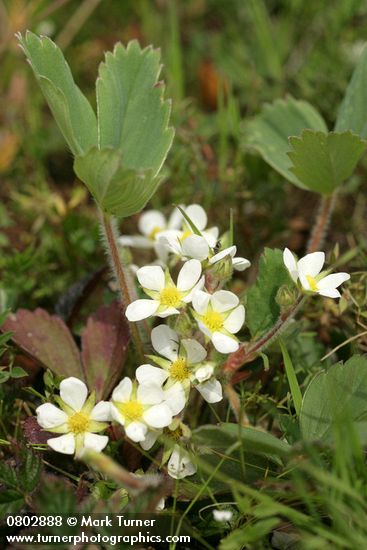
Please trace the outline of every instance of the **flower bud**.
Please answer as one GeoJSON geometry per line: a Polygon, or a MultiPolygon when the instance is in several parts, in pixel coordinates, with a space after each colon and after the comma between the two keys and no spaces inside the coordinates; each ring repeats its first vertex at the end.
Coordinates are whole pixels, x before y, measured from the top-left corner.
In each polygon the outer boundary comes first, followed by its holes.
{"type": "Polygon", "coordinates": [[[297,296],[297,289],[294,287],[290,287],[287,285],[282,285],[278,290],[276,296],[276,302],[280,307],[282,309],[286,309],[296,302],[297,296]]]}

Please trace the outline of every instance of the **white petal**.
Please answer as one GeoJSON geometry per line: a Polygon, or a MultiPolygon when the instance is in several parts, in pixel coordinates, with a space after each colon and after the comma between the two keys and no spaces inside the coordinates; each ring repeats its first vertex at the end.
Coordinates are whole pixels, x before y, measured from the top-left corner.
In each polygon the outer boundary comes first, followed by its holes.
{"type": "Polygon", "coordinates": [[[215,521],[222,522],[229,521],[232,519],[233,513],[229,510],[213,510],[213,516],[215,521]]]}
{"type": "Polygon", "coordinates": [[[193,259],[184,263],[178,275],[177,284],[178,290],[183,291],[187,291],[193,288],[200,278],[202,269],[201,264],[197,259],[193,259]]]}
{"type": "Polygon", "coordinates": [[[111,408],[110,403],[105,401],[100,401],[102,402],[97,403],[95,407],[91,410],[90,418],[95,421],[104,422],[111,420],[111,408]]]}
{"type": "Polygon", "coordinates": [[[177,231],[169,230],[161,233],[157,236],[158,242],[166,247],[168,251],[181,257],[182,253],[182,247],[180,239],[182,235],[182,231],[177,231]]]}
{"type": "Polygon", "coordinates": [[[233,310],[229,315],[224,322],[224,328],[233,334],[237,333],[241,328],[244,322],[245,318],[245,309],[243,305],[240,305],[233,310]]]}
{"type": "Polygon", "coordinates": [[[81,410],[86,400],[88,393],[87,387],[84,382],[74,377],[70,377],[63,380],[60,384],[60,396],[63,401],[72,408],[76,411],[81,410]]]}
{"type": "Polygon", "coordinates": [[[63,424],[68,421],[68,415],[63,411],[58,408],[54,405],[50,403],[45,403],[36,408],[37,418],[37,422],[42,428],[47,429],[54,428],[63,424]]]}
{"type": "Polygon", "coordinates": [[[166,266],[170,250],[165,241],[161,240],[158,237],[158,239],[154,244],[154,250],[158,260],[163,266],[166,266]]]}
{"type": "Polygon", "coordinates": [[[196,291],[192,298],[192,304],[195,311],[201,315],[206,313],[210,301],[211,295],[203,291],[199,290],[197,291],[196,291]]]}
{"type": "Polygon", "coordinates": [[[148,430],[144,440],[140,442],[141,447],[145,450],[150,450],[153,446],[158,438],[162,433],[162,431],[160,430],[148,430]]]}
{"type": "Polygon", "coordinates": [[[138,367],[136,371],[136,378],[140,384],[156,384],[160,386],[165,382],[169,375],[168,372],[161,368],[153,366],[148,364],[145,364],[138,367]]]}
{"type": "Polygon", "coordinates": [[[160,304],[158,300],[140,299],[134,301],[127,306],[125,314],[128,320],[132,322],[138,321],[146,318],[150,316],[155,314],[160,304]]]}
{"type": "Polygon", "coordinates": [[[179,339],[177,333],[166,325],[159,325],[152,330],[151,337],[153,347],[156,352],[165,357],[173,361],[177,358],[178,349],[179,345],[178,343],[179,339]]]}
{"type": "Polygon", "coordinates": [[[176,382],[174,385],[164,392],[165,396],[165,402],[169,407],[173,416],[179,414],[183,409],[186,403],[186,395],[184,390],[180,382],[176,382]]]}
{"type": "Polygon", "coordinates": [[[183,241],[182,246],[182,254],[186,257],[193,258],[202,261],[208,258],[209,252],[209,246],[207,242],[204,237],[194,234],[188,237],[183,241]]]}
{"type": "Polygon", "coordinates": [[[342,272],[341,273],[337,273],[328,275],[320,280],[317,284],[319,290],[330,289],[335,288],[339,286],[344,282],[350,279],[350,275],[346,273],[342,272]]]}
{"type": "Polygon", "coordinates": [[[283,254],[283,259],[284,263],[290,274],[290,275],[294,282],[297,282],[298,278],[298,272],[296,259],[292,252],[287,248],[285,248],[283,254]]]}
{"type": "Polygon", "coordinates": [[[182,214],[178,208],[174,208],[169,218],[168,223],[168,228],[171,229],[180,229],[183,219],[183,218],[182,214]]]}
{"type": "Polygon", "coordinates": [[[232,259],[232,265],[234,269],[241,272],[245,270],[251,266],[251,262],[245,258],[241,257],[237,257],[232,259]]]}
{"type": "Polygon", "coordinates": [[[163,269],[159,266],[148,265],[141,268],[137,271],[137,277],[141,286],[146,289],[156,291],[160,291],[164,288],[165,284],[165,277],[163,269]]]}
{"type": "Polygon", "coordinates": [[[188,217],[197,228],[200,232],[206,227],[207,223],[207,215],[205,211],[201,206],[197,204],[189,205],[185,210],[185,212],[188,217]]]}
{"type": "Polygon", "coordinates": [[[97,452],[101,452],[106,446],[108,442],[108,436],[95,434],[87,432],[84,437],[84,447],[87,448],[92,449],[97,452]]]}
{"type": "Polygon", "coordinates": [[[324,252],[313,252],[315,253],[308,254],[299,260],[297,264],[299,275],[303,274],[304,276],[309,275],[313,277],[317,276],[321,271],[325,261],[325,256],[324,252]]]}
{"type": "Polygon", "coordinates": [[[113,420],[117,422],[123,426],[125,425],[125,417],[124,417],[113,403],[111,403],[111,409],[110,407],[111,415],[111,420],[113,420]]]}
{"type": "Polygon", "coordinates": [[[118,385],[113,391],[112,396],[112,400],[114,401],[123,403],[130,400],[133,385],[131,379],[128,377],[124,377],[118,385]]]}
{"type": "Polygon", "coordinates": [[[201,232],[203,236],[206,240],[208,244],[211,248],[215,247],[218,241],[219,231],[218,227],[213,227],[211,228],[201,232]]]}
{"type": "Polygon", "coordinates": [[[158,211],[154,210],[148,210],[141,215],[139,219],[138,226],[140,232],[144,235],[149,236],[153,230],[160,228],[161,230],[165,229],[166,225],[166,220],[162,213],[158,211]]]}
{"type": "Polygon", "coordinates": [[[153,244],[153,242],[147,238],[142,236],[137,235],[134,235],[130,236],[120,236],[118,239],[118,244],[125,247],[131,247],[144,249],[147,248],[151,248],[153,244]]]}
{"type": "Polygon", "coordinates": [[[341,296],[340,292],[336,289],[332,289],[330,288],[328,289],[324,289],[319,291],[318,294],[319,294],[326,297],[333,298],[337,298],[341,297],[341,296]]]}
{"type": "Polygon", "coordinates": [[[189,303],[192,301],[194,294],[198,291],[203,289],[205,282],[205,275],[203,275],[199,280],[198,282],[187,295],[183,297],[182,301],[185,303],[189,303]]]}
{"type": "Polygon", "coordinates": [[[186,351],[187,357],[187,361],[189,365],[198,363],[202,361],[206,358],[207,354],[206,350],[200,343],[195,340],[191,339],[183,339],[182,344],[186,351]]]}
{"type": "Polygon", "coordinates": [[[205,400],[209,403],[215,403],[221,401],[223,397],[222,387],[219,381],[212,377],[211,379],[203,383],[199,384],[195,386],[205,400]]]}
{"type": "Polygon", "coordinates": [[[239,303],[239,298],[234,293],[225,290],[221,290],[214,293],[211,297],[211,303],[214,310],[220,312],[224,312],[232,309],[236,307],[239,303]]]}
{"type": "Polygon", "coordinates": [[[64,435],[54,438],[47,440],[47,444],[54,450],[61,453],[70,455],[74,454],[75,450],[75,439],[73,433],[69,433],[64,435]]]}
{"type": "Polygon", "coordinates": [[[229,256],[232,258],[235,256],[237,248],[236,246],[231,246],[219,252],[213,256],[212,257],[209,261],[210,264],[214,264],[219,261],[229,256]]]}
{"type": "Polygon", "coordinates": [[[199,381],[197,382],[202,383],[208,380],[212,377],[214,370],[214,369],[213,365],[209,364],[205,364],[199,368],[195,371],[195,378],[199,381]]]}
{"type": "Polygon", "coordinates": [[[133,441],[136,442],[141,442],[145,440],[146,434],[148,430],[147,426],[143,423],[134,421],[136,422],[132,422],[127,426],[125,428],[126,435],[133,441]]]}
{"type": "Polygon", "coordinates": [[[179,310],[173,307],[169,307],[165,309],[160,311],[161,312],[157,313],[157,316],[161,318],[165,318],[169,316],[179,314],[180,312],[179,310]]]}
{"type": "Polygon", "coordinates": [[[196,466],[192,463],[190,457],[187,452],[182,449],[177,445],[175,445],[171,456],[167,466],[167,469],[170,476],[176,479],[179,479],[195,474],[197,470],[196,466]]]}
{"type": "Polygon", "coordinates": [[[165,403],[160,403],[152,406],[144,412],[143,417],[144,421],[150,426],[154,428],[163,428],[167,426],[171,423],[172,419],[172,413],[170,407],[165,403]]]}
{"type": "Polygon", "coordinates": [[[153,405],[162,402],[164,397],[164,393],[161,387],[157,384],[149,383],[151,384],[139,384],[137,391],[137,400],[144,404],[149,405],[153,405]]]}
{"type": "Polygon", "coordinates": [[[213,344],[217,351],[221,353],[231,353],[238,350],[239,346],[238,341],[220,332],[214,332],[212,335],[212,340],[213,344]]]}

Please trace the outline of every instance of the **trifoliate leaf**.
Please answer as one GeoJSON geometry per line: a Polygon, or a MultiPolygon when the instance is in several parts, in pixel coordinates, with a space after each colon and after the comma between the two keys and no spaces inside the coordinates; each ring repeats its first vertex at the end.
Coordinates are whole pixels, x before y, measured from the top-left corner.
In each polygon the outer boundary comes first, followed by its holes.
{"type": "Polygon", "coordinates": [[[276,300],[278,290],[283,285],[292,283],[287,270],[284,265],[282,251],[277,249],[272,249],[266,248],[260,260],[259,271],[258,277],[255,285],[251,287],[247,294],[246,318],[246,322],[253,337],[257,338],[261,336],[271,328],[278,318],[280,314],[280,307],[276,300]]]}
{"type": "Polygon", "coordinates": [[[265,161],[287,179],[291,182],[300,187],[304,187],[303,183],[299,180],[295,174],[290,171],[291,163],[287,154],[290,150],[288,139],[291,136],[298,136],[306,128],[323,131],[327,131],[326,123],[318,112],[308,102],[296,100],[290,97],[285,100],[281,99],[275,101],[271,104],[265,105],[261,113],[245,127],[246,141],[249,147],[254,149],[262,156],[265,161]]]}
{"type": "Polygon", "coordinates": [[[101,149],[93,148],[85,155],[76,157],[74,164],[75,173],[87,186],[102,210],[112,215],[127,217],[143,209],[160,184],[161,177],[154,177],[153,170],[137,170],[125,168],[122,151],[110,148],[101,149]]]}
{"type": "Polygon", "coordinates": [[[40,38],[27,30],[25,37],[18,33],[18,39],[38,80],[43,93],[58,125],[73,154],[76,155],[81,154],[97,144],[97,123],[95,114],[91,106],[74,81],[69,67],[61,51],[55,43],[47,37],[40,38]]]}
{"type": "Polygon", "coordinates": [[[331,441],[334,425],[341,422],[354,422],[359,434],[365,443],[367,439],[367,358],[355,355],[344,364],[340,363],[334,365],[327,370],[316,375],[311,381],[304,394],[300,417],[300,426],[303,437],[307,440],[318,440],[331,441]]]}
{"type": "Polygon", "coordinates": [[[329,196],[339,185],[351,176],[355,167],[365,150],[366,144],[361,138],[349,131],[341,133],[327,133],[310,130],[303,130],[301,137],[292,137],[288,140],[293,149],[288,155],[292,163],[290,170],[306,188],[329,196]]]}
{"type": "Polygon", "coordinates": [[[367,47],[365,47],[359,58],[345,95],[340,107],[335,127],[335,131],[340,132],[347,130],[351,130],[363,138],[367,138],[367,47]]]}
{"type": "Polygon", "coordinates": [[[96,83],[98,112],[99,142],[99,148],[113,147],[122,151],[123,155],[123,165],[125,169],[151,170],[153,175],[157,174],[163,163],[172,142],[174,133],[172,128],[168,128],[168,124],[170,112],[170,102],[163,99],[164,85],[158,81],[160,69],[160,52],[149,47],[142,50],[137,41],[131,41],[125,49],[121,44],[117,44],[113,51],[106,54],[105,62],[100,65],[98,78],[96,83]]]}

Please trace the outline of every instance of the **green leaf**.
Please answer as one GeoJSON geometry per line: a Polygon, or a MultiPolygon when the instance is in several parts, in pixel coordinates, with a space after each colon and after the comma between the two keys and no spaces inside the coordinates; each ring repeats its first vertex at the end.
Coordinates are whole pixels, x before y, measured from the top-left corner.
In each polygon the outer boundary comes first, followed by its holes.
{"type": "Polygon", "coordinates": [[[247,304],[246,308],[247,318],[247,324],[253,337],[257,338],[267,332],[276,321],[280,314],[280,307],[276,301],[276,297],[278,290],[281,286],[291,282],[288,272],[284,265],[282,251],[278,249],[273,249],[265,248],[264,252],[260,260],[259,271],[258,277],[255,285],[251,287],[247,294],[247,304]]]}
{"type": "Polygon", "coordinates": [[[13,514],[20,510],[24,504],[24,499],[21,494],[14,490],[7,490],[3,491],[0,491],[0,518],[2,519],[5,515],[9,514],[13,514]]]}
{"type": "Polygon", "coordinates": [[[102,149],[93,148],[86,155],[75,158],[74,169],[78,177],[86,184],[99,206],[107,213],[121,217],[126,217],[140,211],[146,204],[157,189],[161,181],[161,177],[154,177],[152,170],[141,171],[125,168],[121,151],[110,148],[102,149]]]}
{"type": "Polygon", "coordinates": [[[284,364],[288,381],[290,388],[293,401],[297,416],[299,416],[301,408],[302,402],[302,396],[293,364],[290,357],[287,349],[281,339],[279,339],[279,342],[283,357],[284,364]]]}
{"type": "Polygon", "coordinates": [[[18,480],[16,472],[14,468],[13,468],[3,461],[0,464],[0,483],[10,488],[17,488],[18,486],[18,480]]]}
{"type": "Polygon", "coordinates": [[[174,133],[172,128],[167,128],[170,114],[170,101],[163,101],[164,85],[158,79],[161,67],[159,50],[153,50],[151,46],[142,50],[137,41],[131,41],[126,48],[119,44],[115,46],[113,53],[107,52],[105,62],[100,65],[96,87],[97,93],[99,140],[99,148],[113,147],[122,151],[124,169],[152,170],[151,176],[155,176],[159,171],[165,159],[172,142],[174,133]]]}
{"type": "Polygon", "coordinates": [[[25,449],[22,454],[22,463],[19,472],[18,476],[19,482],[24,491],[28,493],[34,490],[38,483],[42,469],[42,462],[39,456],[32,451],[27,449],[25,449]]]}
{"type": "Polygon", "coordinates": [[[19,367],[13,367],[11,371],[11,378],[15,378],[14,379],[23,377],[28,376],[28,374],[23,368],[19,367]]]}
{"type": "Polygon", "coordinates": [[[332,437],[333,424],[349,420],[355,422],[357,427],[365,431],[367,416],[367,357],[354,356],[344,364],[340,363],[334,365],[326,371],[318,374],[311,381],[304,394],[300,417],[300,425],[303,438],[307,440],[319,440],[330,441],[332,437]]]}
{"type": "Polygon", "coordinates": [[[343,100],[340,106],[338,115],[334,131],[341,132],[349,129],[363,138],[367,138],[367,47],[365,47],[359,58],[350,82],[343,100]]]}
{"type": "Polygon", "coordinates": [[[18,39],[39,82],[41,88],[56,121],[67,143],[74,155],[81,154],[97,144],[97,123],[95,114],[87,99],[76,85],[69,67],[61,51],[52,40],[47,37],[40,38],[27,30],[25,36],[18,34],[18,39]]]}
{"type": "Polygon", "coordinates": [[[300,137],[291,137],[289,141],[294,150],[287,154],[292,162],[291,170],[307,189],[329,196],[339,185],[351,176],[366,147],[365,142],[349,131],[341,133],[324,133],[305,129],[300,137]]]}
{"type": "Polygon", "coordinates": [[[254,149],[262,156],[265,161],[283,176],[291,182],[300,187],[305,187],[295,174],[290,171],[291,163],[287,153],[290,149],[288,138],[291,136],[298,136],[306,128],[327,132],[326,123],[318,112],[308,103],[304,101],[299,101],[290,97],[285,100],[279,99],[271,104],[265,105],[262,112],[257,117],[247,124],[245,131],[246,140],[249,147],[254,149]]]}
{"type": "Polygon", "coordinates": [[[198,428],[193,432],[193,440],[195,444],[202,448],[215,449],[219,451],[224,451],[229,448],[238,441],[242,443],[245,451],[253,454],[268,455],[273,455],[282,457],[288,454],[290,450],[290,446],[285,442],[275,437],[270,433],[251,427],[246,427],[231,423],[223,423],[218,426],[209,425],[205,425],[198,428]]]}
{"type": "Polygon", "coordinates": [[[265,538],[281,521],[279,518],[275,517],[257,521],[254,523],[249,522],[232,532],[225,538],[221,542],[219,546],[219,550],[237,550],[244,547],[245,543],[247,548],[249,543],[263,542],[265,538]]]}

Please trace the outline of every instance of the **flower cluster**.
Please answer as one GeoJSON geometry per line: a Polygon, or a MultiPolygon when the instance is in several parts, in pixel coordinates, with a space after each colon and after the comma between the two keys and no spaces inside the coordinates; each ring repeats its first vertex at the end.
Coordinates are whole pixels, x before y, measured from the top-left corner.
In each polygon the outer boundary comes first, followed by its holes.
{"type": "MultiPolygon", "coordinates": [[[[120,237],[120,243],[127,246],[148,247],[154,249],[157,257],[155,262],[137,269],[136,278],[147,298],[138,299],[127,305],[126,316],[130,322],[137,322],[147,318],[159,318],[151,333],[151,353],[146,355],[146,363],[137,366],[134,378],[124,377],[113,391],[109,402],[102,401],[96,405],[94,392],[89,397],[86,385],[76,378],[64,379],[60,385],[60,396],[55,397],[55,403],[45,403],[37,408],[38,422],[43,429],[59,435],[48,440],[50,448],[62,453],[79,455],[84,447],[102,451],[108,443],[108,436],[102,434],[112,421],[123,426],[126,436],[148,452],[159,439],[165,446],[161,465],[167,464],[167,472],[175,479],[195,474],[196,468],[190,458],[190,430],[183,422],[184,411],[193,388],[209,404],[217,403],[223,399],[222,387],[217,370],[220,355],[238,351],[239,343],[237,336],[245,321],[245,309],[238,296],[224,287],[233,274],[234,269],[242,271],[250,265],[250,261],[235,256],[236,248],[224,234],[218,245],[219,231],[217,227],[207,227],[207,216],[201,206],[195,205],[175,209],[168,221],[158,211],[148,211],[141,216],[139,226],[142,236],[120,237]],[[172,277],[172,270],[177,267],[176,275],[172,277]]],[[[293,254],[286,248],[283,255],[284,263],[293,281],[304,294],[314,293],[333,298],[341,296],[336,288],[350,277],[345,273],[330,274],[322,271],[325,260],[324,252],[314,252],[297,261],[293,254]]]]}

